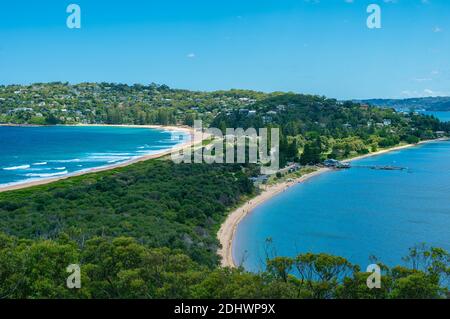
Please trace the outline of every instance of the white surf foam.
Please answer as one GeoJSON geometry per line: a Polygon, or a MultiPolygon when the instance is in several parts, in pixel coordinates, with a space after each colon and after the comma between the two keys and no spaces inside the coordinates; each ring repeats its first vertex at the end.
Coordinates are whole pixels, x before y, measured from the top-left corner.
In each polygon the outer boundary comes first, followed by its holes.
{"type": "Polygon", "coordinates": [[[26,174],[27,178],[28,177],[47,178],[52,177],[64,175],[68,174],[68,173],[67,169],[66,171],[54,173],[42,174],[34,173],[26,174]]]}
{"type": "Polygon", "coordinates": [[[34,163],[31,165],[36,166],[46,165],[49,163],[45,162],[36,162],[38,163],[34,163]]]}
{"type": "Polygon", "coordinates": [[[25,170],[30,168],[30,165],[19,165],[21,166],[16,166],[3,168],[3,170],[8,170],[6,171],[13,170],[25,170]]]}

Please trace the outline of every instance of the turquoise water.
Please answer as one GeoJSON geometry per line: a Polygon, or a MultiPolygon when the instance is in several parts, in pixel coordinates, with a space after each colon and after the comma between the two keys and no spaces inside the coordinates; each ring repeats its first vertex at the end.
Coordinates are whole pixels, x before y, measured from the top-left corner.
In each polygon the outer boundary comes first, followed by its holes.
{"type": "Polygon", "coordinates": [[[443,122],[450,122],[450,112],[435,112],[427,111],[422,113],[428,115],[432,115],[434,116],[443,122]]]}
{"type": "Polygon", "coordinates": [[[292,188],[258,207],[239,224],[233,246],[234,260],[248,269],[256,271],[262,268],[266,253],[265,240],[272,237],[271,249],[277,255],[294,256],[299,253],[310,252],[318,253],[323,252],[342,256],[365,268],[369,263],[369,258],[372,254],[388,265],[396,265],[401,263],[409,248],[421,243],[425,243],[450,250],[450,142],[434,142],[428,144],[354,162],[353,165],[391,165],[407,167],[406,171],[386,171],[357,168],[322,174],[292,188]]]}
{"type": "Polygon", "coordinates": [[[73,173],[98,167],[109,166],[134,159],[140,156],[157,153],[170,148],[190,137],[183,133],[173,134],[168,131],[144,128],[106,127],[52,126],[50,127],[0,127],[0,186],[15,184],[35,180],[67,175],[73,173]]]}

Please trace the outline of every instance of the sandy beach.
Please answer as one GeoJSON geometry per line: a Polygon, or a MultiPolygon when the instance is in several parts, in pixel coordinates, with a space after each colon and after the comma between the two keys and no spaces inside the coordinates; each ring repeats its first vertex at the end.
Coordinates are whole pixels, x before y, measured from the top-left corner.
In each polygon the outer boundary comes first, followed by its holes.
{"type": "Polygon", "coordinates": [[[239,222],[255,208],[269,199],[287,190],[288,188],[331,170],[328,168],[321,168],[316,171],[304,175],[291,181],[279,183],[262,188],[262,193],[256,197],[253,198],[237,209],[228,215],[226,221],[222,224],[217,236],[221,244],[221,247],[218,251],[219,256],[221,256],[221,263],[222,267],[236,267],[233,259],[232,248],[233,241],[239,222]]]}
{"type": "MultiPolygon", "coordinates": [[[[171,131],[178,131],[187,133],[191,136],[190,140],[184,143],[156,154],[146,155],[127,161],[120,163],[81,171],[57,177],[33,181],[13,185],[9,185],[4,187],[0,187],[0,192],[3,192],[21,189],[40,185],[44,185],[76,176],[105,171],[128,166],[136,163],[169,155],[180,150],[202,142],[203,139],[208,137],[205,135],[201,136],[201,134],[194,134],[194,129],[186,126],[170,126],[148,125],[116,125],[94,124],[79,124],[77,125],[67,125],[70,126],[106,126],[113,127],[136,128],[142,128],[157,129],[171,131]]],[[[11,125],[2,125],[5,126],[13,126],[11,125]]]]}
{"type": "MultiPolygon", "coordinates": [[[[232,246],[237,227],[240,221],[248,214],[258,206],[273,197],[283,192],[288,188],[321,174],[332,171],[331,169],[325,168],[321,168],[316,171],[302,176],[289,182],[284,182],[268,186],[264,188],[262,193],[249,201],[229,214],[227,218],[221,227],[217,235],[222,247],[218,250],[218,254],[221,258],[221,263],[222,267],[237,267],[233,259],[232,246]]],[[[344,162],[350,162],[370,157],[377,156],[391,152],[408,148],[414,147],[428,143],[448,140],[448,138],[440,138],[440,139],[424,141],[417,144],[411,144],[403,145],[359,156],[343,161],[344,162]]]]}

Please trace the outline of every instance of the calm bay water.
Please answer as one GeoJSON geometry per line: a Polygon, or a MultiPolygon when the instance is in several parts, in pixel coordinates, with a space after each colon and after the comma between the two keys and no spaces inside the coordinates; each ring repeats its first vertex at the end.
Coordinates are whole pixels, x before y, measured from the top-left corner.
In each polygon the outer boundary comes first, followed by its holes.
{"type": "Polygon", "coordinates": [[[285,192],[260,206],[245,218],[239,225],[233,245],[234,260],[238,263],[244,262],[244,266],[250,270],[256,271],[262,268],[265,257],[265,239],[272,238],[271,246],[277,255],[292,256],[306,252],[323,252],[342,256],[365,268],[369,263],[369,258],[372,254],[388,265],[402,264],[401,258],[407,254],[409,248],[421,243],[425,243],[450,250],[450,142],[435,142],[432,143],[354,162],[353,166],[376,165],[391,165],[407,167],[406,171],[384,171],[362,168],[326,173],[289,189],[285,192]]]}
{"type": "MultiPolygon", "coordinates": [[[[83,170],[112,165],[130,160],[140,156],[157,153],[184,141],[177,139],[172,139],[172,133],[167,131],[143,128],[106,127],[52,126],[50,127],[0,127],[0,186],[65,175],[83,170]]],[[[178,134],[184,140],[189,136],[183,133],[178,134]]]]}

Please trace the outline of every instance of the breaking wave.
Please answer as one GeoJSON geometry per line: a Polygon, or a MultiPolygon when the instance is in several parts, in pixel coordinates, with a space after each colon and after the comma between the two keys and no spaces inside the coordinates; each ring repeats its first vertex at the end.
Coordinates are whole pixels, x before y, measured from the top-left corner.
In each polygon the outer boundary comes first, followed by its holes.
{"type": "Polygon", "coordinates": [[[50,173],[42,174],[34,173],[26,174],[25,176],[29,177],[42,178],[46,178],[58,176],[69,174],[68,173],[67,169],[66,171],[59,172],[55,173],[50,173]]]}
{"type": "Polygon", "coordinates": [[[22,170],[29,169],[30,167],[30,165],[19,165],[21,166],[16,166],[3,168],[3,170],[8,170],[6,171],[15,170],[22,170]]]}
{"type": "Polygon", "coordinates": [[[31,165],[36,166],[46,165],[49,163],[45,162],[36,162],[38,163],[34,163],[31,165]]]}

